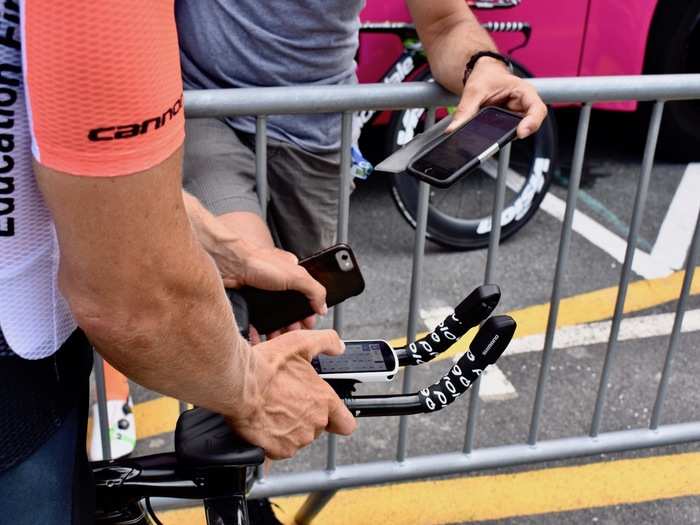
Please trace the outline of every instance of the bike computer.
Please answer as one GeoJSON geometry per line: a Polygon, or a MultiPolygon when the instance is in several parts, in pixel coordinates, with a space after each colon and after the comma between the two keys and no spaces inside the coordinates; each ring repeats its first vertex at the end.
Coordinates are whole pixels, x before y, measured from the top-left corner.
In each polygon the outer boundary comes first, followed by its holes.
{"type": "Polygon", "coordinates": [[[385,340],[356,340],[354,341],[345,341],[345,352],[339,356],[330,356],[322,354],[312,360],[312,365],[321,377],[328,380],[338,380],[342,379],[360,382],[376,382],[392,380],[398,369],[398,360],[394,350],[385,340]]]}

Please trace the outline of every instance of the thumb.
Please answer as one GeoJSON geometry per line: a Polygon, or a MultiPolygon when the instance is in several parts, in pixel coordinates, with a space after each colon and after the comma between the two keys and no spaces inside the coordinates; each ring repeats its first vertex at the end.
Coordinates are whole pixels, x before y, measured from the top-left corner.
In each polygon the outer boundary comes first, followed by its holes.
{"type": "Polygon", "coordinates": [[[455,111],[452,116],[452,121],[445,131],[445,133],[451,133],[460,127],[474,116],[479,111],[482,101],[481,97],[470,91],[465,90],[459,103],[455,111]]]}

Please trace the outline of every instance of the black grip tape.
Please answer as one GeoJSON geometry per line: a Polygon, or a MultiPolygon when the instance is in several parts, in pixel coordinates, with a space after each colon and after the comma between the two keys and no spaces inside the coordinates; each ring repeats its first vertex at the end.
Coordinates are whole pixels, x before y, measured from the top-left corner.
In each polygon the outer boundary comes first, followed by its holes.
{"type": "Polygon", "coordinates": [[[494,316],[486,321],[470,345],[470,347],[445,376],[431,386],[422,390],[418,394],[420,402],[427,412],[441,409],[448,405],[467,391],[488,366],[494,363],[504,352],[513,336],[516,326],[515,320],[508,316],[494,316]]]}

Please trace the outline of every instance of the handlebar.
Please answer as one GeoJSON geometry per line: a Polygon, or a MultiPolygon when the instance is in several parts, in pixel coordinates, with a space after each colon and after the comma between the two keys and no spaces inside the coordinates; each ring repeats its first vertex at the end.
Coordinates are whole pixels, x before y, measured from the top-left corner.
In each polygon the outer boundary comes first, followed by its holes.
{"type": "MultiPolygon", "coordinates": [[[[511,317],[503,315],[491,317],[484,323],[465,353],[442,378],[431,386],[413,394],[395,395],[345,397],[343,400],[346,406],[355,417],[391,416],[433,412],[444,408],[467,391],[488,366],[494,364],[506,349],[512,338],[516,328],[516,323],[511,317]]],[[[466,303],[474,293],[459,305],[466,303]]]]}
{"type": "Polygon", "coordinates": [[[498,303],[501,295],[500,288],[494,284],[487,284],[479,287],[472,292],[455,308],[454,312],[447,317],[430,333],[421,339],[407,346],[395,349],[400,366],[413,366],[428,362],[448,349],[470,329],[478,325],[490,315],[498,303]]]}

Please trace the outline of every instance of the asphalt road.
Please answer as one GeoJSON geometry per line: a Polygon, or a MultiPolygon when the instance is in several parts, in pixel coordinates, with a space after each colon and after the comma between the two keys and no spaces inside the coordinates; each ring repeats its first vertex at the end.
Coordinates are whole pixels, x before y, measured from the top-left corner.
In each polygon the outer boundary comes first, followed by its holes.
{"type": "MultiPolygon", "coordinates": [[[[392,339],[406,334],[414,230],[400,216],[389,194],[387,181],[378,173],[367,181],[359,184],[352,196],[349,238],[365,277],[367,291],[347,303],[344,313],[343,337],[392,339]]],[[[594,112],[579,210],[620,237],[629,223],[640,167],[642,142],[634,116],[594,112]]],[[[504,291],[498,312],[506,312],[549,301],[561,227],[560,221],[541,210],[525,228],[501,245],[495,279],[504,291]]],[[[606,347],[605,343],[569,347],[553,354],[540,439],[587,434],[606,347]]],[[[622,341],[612,373],[602,432],[647,426],[669,337],[661,336],[622,341]]],[[[502,357],[498,365],[515,392],[498,400],[484,400],[481,404],[476,446],[492,446],[523,442],[527,437],[541,355],[540,351],[502,357]]],[[[454,252],[427,242],[420,308],[430,311],[455,305],[484,278],[486,251],[454,252]]],[[[692,497],[508,519],[488,523],[700,523],[700,498],[692,497]]],[[[700,331],[683,334],[662,422],[700,421],[700,331]]],[[[574,233],[562,296],[570,296],[618,285],[621,265],[602,247],[574,233]]],[[[409,455],[461,450],[468,412],[466,398],[439,414],[413,417],[410,423],[409,455]]],[[[639,247],[648,252],[654,245],[667,212],[688,164],[659,160],[654,168],[641,230],[639,247]]],[[[395,419],[362,420],[354,437],[339,440],[338,464],[394,458],[398,423],[395,419]]],[[[291,460],[277,463],[273,472],[324,468],[326,440],[320,440],[291,460]]],[[[576,123],[576,111],[565,110],[558,113],[562,165],[569,164],[576,123]]],[[[449,367],[444,360],[416,370],[413,385],[429,384],[449,367]]],[[[662,449],[605,456],[605,460],[700,450],[700,445],[692,444],[662,449]]],[[[141,451],[155,452],[170,442],[165,435],[138,444],[141,451]]],[[[636,316],[673,312],[676,303],[666,303],[632,314],[636,316]]],[[[566,190],[554,184],[552,194],[565,200],[566,190]]],[[[563,464],[578,464],[602,460],[598,457],[568,461],[563,464]]],[[[153,396],[136,389],[136,402],[153,396]]],[[[689,309],[699,308],[700,299],[691,298],[689,309]]],[[[394,392],[400,388],[400,378],[392,386],[394,392]]],[[[688,225],[694,225],[694,218],[688,213],[688,225]]]]}

